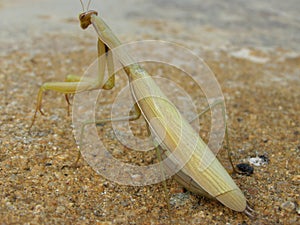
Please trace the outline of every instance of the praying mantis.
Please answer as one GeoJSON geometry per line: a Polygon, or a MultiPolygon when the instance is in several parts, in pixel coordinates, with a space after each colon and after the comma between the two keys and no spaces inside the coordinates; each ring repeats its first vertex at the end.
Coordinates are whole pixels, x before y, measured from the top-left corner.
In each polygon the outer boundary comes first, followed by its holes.
{"type": "MultiPolygon", "coordinates": [[[[131,58],[125,51],[116,51],[117,57],[122,65],[131,85],[131,93],[134,100],[135,100],[134,113],[126,119],[134,120],[142,116],[145,120],[152,134],[160,141],[161,145],[166,150],[165,157],[177,150],[174,161],[187,157],[186,154],[190,154],[184,165],[175,175],[175,179],[187,189],[198,194],[210,197],[217,200],[227,207],[235,211],[242,212],[251,217],[252,210],[249,206],[243,193],[235,183],[228,173],[215,156],[209,149],[197,132],[196,133],[187,120],[178,112],[175,107],[164,100],[167,98],[148,73],[138,63],[133,63],[131,58]],[[160,98],[153,98],[149,97],[153,93],[160,98]]],[[[114,88],[115,78],[113,72],[113,63],[112,56],[108,52],[120,46],[121,43],[108,26],[98,15],[96,11],[91,10],[82,12],[79,16],[80,23],[82,30],[92,25],[98,36],[98,57],[106,53],[106,61],[99,61],[99,74],[97,80],[92,82],[88,80],[80,81],[80,77],[74,76],[67,77],[66,82],[52,82],[44,83],[40,88],[37,98],[37,103],[31,126],[32,128],[38,112],[42,113],[42,96],[44,91],[49,90],[53,90],[65,94],[65,95],[94,90],[102,88],[106,90],[114,88]],[[109,72],[112,76],[104,83],[104,70],[106,65],[109,72]]]]}

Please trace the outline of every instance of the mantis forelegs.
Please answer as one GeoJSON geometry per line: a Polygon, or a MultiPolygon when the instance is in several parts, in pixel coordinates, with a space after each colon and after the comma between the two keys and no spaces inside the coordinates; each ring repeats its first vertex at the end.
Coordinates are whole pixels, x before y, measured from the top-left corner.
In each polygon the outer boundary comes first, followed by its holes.
{"type": "Polygon", "coordinates": [[[98,40],[98,76],[96,80],[94,80],[87,78],[82,79],[76,75],[67,75],[65,82],[49,82],[45,83],[40,87],[37,98],[37,103],[34,115],[29,130],[33,126],[35,121],[38,110],[43,116],[44,114],[42,110],[41,111],[42,105],[42,99],[44,91],[49,90],[53,90],[65,94],[68,104],[69,104],[68,98],[68,94],[73,94],[85,91],[95,90],[100,88],[107,89],[111,89],[114,85],[114,69],[113,63],[112,56],[107,46],[99,39],[98,40]],[[110,76],[107,82],[104,85],[103,82],[106,64],[110,76]],[[104,53],[106,57],[101,57],[104,53]]]}

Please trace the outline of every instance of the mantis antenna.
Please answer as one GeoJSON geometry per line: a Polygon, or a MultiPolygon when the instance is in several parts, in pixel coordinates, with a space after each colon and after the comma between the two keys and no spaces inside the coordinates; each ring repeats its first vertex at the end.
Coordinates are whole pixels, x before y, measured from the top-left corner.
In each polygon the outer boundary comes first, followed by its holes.
{"type": "MultiPolygon", "coordinates": [[[[80,0],[80,1],[82,8],[83,12],[85,12],[84,5],[82,0],[80,0]]],[[[90,7],[91,0],[89,0],[88,4],[87,5],[87,10],[86,11],[90,10],[89,9],[89,5],[90,7]]]]}
{"type": "Polygon", "coordinates": [[[87,7],[87,12],[89,9],[89,5],[90,7],[91,0],[89,0],[87,7]]]}
{"type": "Polygon", "coordinates": [[[85,10],[84,9],[84,5],[82,1],[83,0],[80,0],[80,2],[82,7],[83,13],[85,10]]]}

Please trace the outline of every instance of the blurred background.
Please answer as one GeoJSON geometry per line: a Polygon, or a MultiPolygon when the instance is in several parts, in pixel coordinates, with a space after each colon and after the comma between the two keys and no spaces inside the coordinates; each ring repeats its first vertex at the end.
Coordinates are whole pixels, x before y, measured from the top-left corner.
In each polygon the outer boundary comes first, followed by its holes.
{"type": "MultiPolygon", "coordinates": [[[[177,0],[154,0],[150,1],[142,0],[129,0],[124,3],[117,0],[92,0],[90,7],[99,13],[118,35],[127,36],[127,41],[139,40],[144,38],[159,39],[177,42],[195,47],[219,49],[224,48],[247,46],[267,48],[273,48],[277,47],[299,51],[300,33],[300,21],[299,17],[300,5],[297,0],[288,0],[284,1],[276,0],[265,1],[255,0],[250,1],[232,0],[225,1],[215,0],[206,1],[192,0],[181,1],[177,0]]],[[[1,43],[1,53],[17,46],[38,48],[44,43],[31,43],[33,46],[23,46],[25,42],[29,42],[36,38],[53,32],[62,34],[69,33],[74,35],[83,34],[78,25],[77,16],[82,10],[79,0],[19,0],[7,1],[1,0],[0,5],[1,19],[0,23],[1,31],[0,39],[1,43]]],[[[87,1],[83,2],[87,5],[87,1]]]]}

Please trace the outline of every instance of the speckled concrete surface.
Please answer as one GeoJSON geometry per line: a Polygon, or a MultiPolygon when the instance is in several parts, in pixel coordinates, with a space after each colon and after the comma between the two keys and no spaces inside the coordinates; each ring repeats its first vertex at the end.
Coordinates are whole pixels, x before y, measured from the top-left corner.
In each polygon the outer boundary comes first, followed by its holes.
{"type": "MultiPolygon", "coordinates": [[[[0,4],[0,13],[4,19],[1,24],[5,29],[1,31],[0,92],[1,99],[0,112],[0,183],[1,187],[0,218],[1,224],[219,224],[299,224],[299,180],[299,140],[300,82],[299,21],[295,16],[299,6],[293,1],[286,1],[281,7],[278,1],[274,1],[271,8],[267,1],[252,1],[248,4],[231,0],[229,5],[217,0],[201,4],[195,1],[188,1],[184,4],[176,0],[172,6],[169,1],[128,1],[121,9],[116,1],[94,3],[94,8],[103,12],[105,17],[123,41],[158,39],[175,41],[193,50],[204,58],[215,74],[223,91],[226,101],[231,144],[235,151],[233,156],[235,163],[243,162],[257,154],[267,156],[270,161],[265,165],[254,168],[254,175],[233,177],[257,213],[257,217],[251,220],[241,213],[234,212],[217,202],[182,192],[181,187],[173,180],[168,180],[167,185],[170,193],[171,213],[169,217],[162,184],[140,187],[122,186],[101,177],[81,158],[76,168],[72,167],[79,151],[73,136],[71,117],[67,115],[65,97],[51,91],[45,92],[43,106],[46,116],[38,116],[30,135],[28,130],[34,110],[38,88],[44,81],[62,81],[67,73],[82,74],[96,54],[94,34],[92,30],[84,32],[79,29],[76,17],[81,5],[68,2],[60,6],[57,2],[45,0],[38,3],[33,6],[22,1],[0,4]],[[11,19],[13,12],[24,12],[28,19],[21,24],[19,20],[11,19]],[[176,2],[180,7],[175,9],[176,2]]],[[[130,156],[132,162],[138,164],[156,161],[155,154],[142,159],[130,156]]],[[[116,142],[111,136],[109,126],[100,128],[99,133],[104,132],[108,142],[116,142]]],[[[112,152],[128,160],[120,145],[115,143],[112,152]]],[[[222,149],[219,157],[229,170],[226,152],[222,149]]],[[[133,127],[134,133],[143,133],[145,127],[133,127]]],[[[150,67],[153,71],[166,68],[150,67]]]]}

